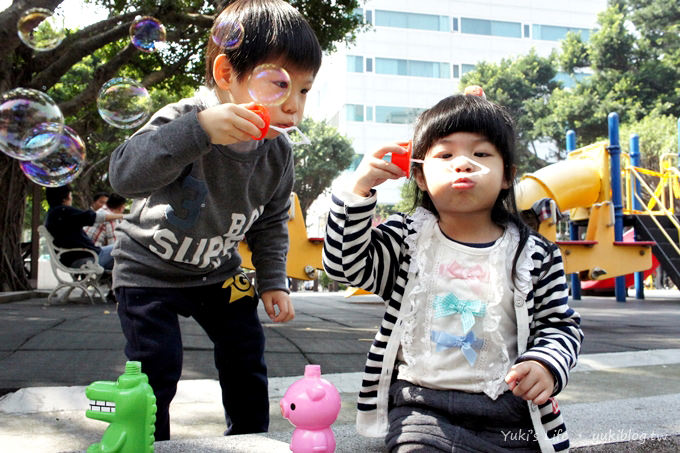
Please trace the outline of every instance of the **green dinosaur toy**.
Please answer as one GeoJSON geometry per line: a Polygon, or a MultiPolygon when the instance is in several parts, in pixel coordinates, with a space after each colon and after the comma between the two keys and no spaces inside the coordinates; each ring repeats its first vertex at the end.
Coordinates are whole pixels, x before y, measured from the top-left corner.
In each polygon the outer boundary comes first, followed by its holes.
{"type": "Polygon", "coordinates": [[[145,374],[141,372],[141,362],[127,361],[125,369],[125,373],[118,377],[117,382],[101,381],[94,382],[87,387],[85,391],[87,397],[95,402],[90,405],[91,409],[86,411],[86,417],[110,423],[99,443],[92,444],[88,449],[88,453],[102,452],[111,453],[154,453],[154,437],[156,414],[156,398],[145,374]]]}

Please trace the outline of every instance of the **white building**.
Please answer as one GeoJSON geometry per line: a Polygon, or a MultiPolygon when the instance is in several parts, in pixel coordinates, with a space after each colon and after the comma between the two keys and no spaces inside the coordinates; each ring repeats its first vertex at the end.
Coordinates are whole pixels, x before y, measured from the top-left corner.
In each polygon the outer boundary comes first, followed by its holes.
{"type": "MultiPolygon", "coordinates": [[[[375,149],[385,143],[408,140],[412,134],[412,124],[418,113],[448,95],[459,91],[460,77],[481,61],[498,62],[502,59],[527,54],[533,47],[539,56],[546,56],[560,45],[559,41],[570,31],[579,32],[586,40],[597,26],[597,14],[606,9],[607,0],[572,0],[564,3],[544,0],[366,0],[360,13],[372,26],[370,30],[359,35],[354,46],[340,47],[336,53],[326,56],[309,97],[306,112],[316,120],[325,119],[352,140],[357,157],[353,165],[357,165],[363,152],[375,149]]],[[[379,186],[379,202],[390,204],[399,201],[401,182],[391,181],[379,186]]],[[[311,211],[308,215],[321,218],[323,209],[318,214],[311,211]]]]}

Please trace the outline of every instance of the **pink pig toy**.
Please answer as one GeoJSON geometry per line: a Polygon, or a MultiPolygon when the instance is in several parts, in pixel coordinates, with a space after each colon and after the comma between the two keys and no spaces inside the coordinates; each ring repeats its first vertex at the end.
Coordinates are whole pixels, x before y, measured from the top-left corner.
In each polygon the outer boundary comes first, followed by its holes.
{"type": "Polygon", "coordinates": [[[320,365],[306,365],[304,378],[295,382],[289,387],[280,403],[282,416],[290,421],[295,427],[290,445],[291,451],[295,453],[319,452],[330,453],[335,451],[336,444],[334,434],[330,426],[336,419],[340,411],[341,401],[339,393],[333,384],[321,377],[320,365]]]}

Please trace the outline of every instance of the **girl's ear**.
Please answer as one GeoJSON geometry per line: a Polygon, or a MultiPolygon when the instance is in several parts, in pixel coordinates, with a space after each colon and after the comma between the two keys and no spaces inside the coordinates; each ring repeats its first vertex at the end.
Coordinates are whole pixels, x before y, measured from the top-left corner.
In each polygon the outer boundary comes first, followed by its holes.
{"type": "Polygon", "coordinates": [[[510,171],[511,174],[509,179],[504,178],[502,184],[501,188],[504,189],[509,189],[511,185],[511,182],[515,179],[517,170],[517,167],[513,165],[510,171]]]}
{"type": "Polygon", "coordinates": [[[232,81],[232,77],[235,77],[235,72],[229,60],[225,54],[220,54],[215,59],[213,63],[213,77],[218,87],[224,90],[229,90],[232,81]]]}
{"type": "Polygon", "coordinates": [[[413,176],[419,189],[425,192],[427,189],[427,185],[422,171],[422,167],[413,170],[413,176]]]}

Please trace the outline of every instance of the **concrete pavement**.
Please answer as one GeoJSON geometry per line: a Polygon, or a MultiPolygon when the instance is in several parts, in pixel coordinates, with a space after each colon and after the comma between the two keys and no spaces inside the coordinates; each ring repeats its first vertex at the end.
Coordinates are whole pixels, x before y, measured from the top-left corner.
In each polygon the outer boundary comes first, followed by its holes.
{"type": "MultiPolygon", "coordinates": [[[[680,451],[680,424],[676,416],[680,403],[680,292],[648,292],[648,300],[617,303],[611,298],[588,297],[571,303],[581,314],[586,337],[580,362],[560,400],[572,441],[577,451],[651,451],[680,451]]],[[[210,342],[192,319],[181,320],[186,350],[183,377],[171,411],[173,441],[156,443],[156,451],[286,451],[292,428],[279,414],[278,401],[287,387],[302,374],[305,363],[320,363],[323,374],[338,387],[344,400],[340,417],[334,426],[339,451],[381,451],[381,441],[369,442],[357,437],[352,426],[365,354],[382,315],[382,304],[374,295],[346,299],[337,294],[294,293],[297,320],[284,325],[265,324],[269,368],[272,424],[266,436],[219,437],[224,425],[210,342]]],[[[100,439],[107,424],[86,419],[83,411],[89,406],[82,387],[96,380],[116,380],[126,362],[122,352],[124,343],[113,306],[76,304],[44,307],[45,299],[33,298],[0,304],[0,395],[0,436],[1,451],[77,451],[100,439]]]]}

